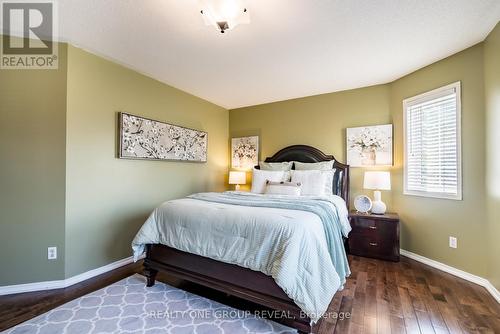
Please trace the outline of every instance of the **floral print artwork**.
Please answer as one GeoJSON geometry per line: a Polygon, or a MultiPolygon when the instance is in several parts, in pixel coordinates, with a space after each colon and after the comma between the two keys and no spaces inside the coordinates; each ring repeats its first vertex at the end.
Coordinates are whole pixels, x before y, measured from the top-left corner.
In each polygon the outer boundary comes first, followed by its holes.
{"type": "Polygon", "coordinates": [[[208,133],[165,123],[123,113],[121,113],[120,123],[120,158],[163,160],[179,160],[186,161],[207,162],[208,133]]]}
{"type": "Polygon", "coordinates": [[[393,155],[392,151],[393,147],[393,131],[392,124],[387,125],[371,126],[364,127],[350,128],[347,129],[347,163],[352,167],[364,167],[385,165],[385,166],[393,164],[393,155]]]}
{"type": "Polygon", "coordinates": [[[232,159],[232,168],[245,169],[251,169],[258,164],[258,146],[259,136],[251,136],[249,137],[232,138],[232,149],[231,153],[232,159]]]}

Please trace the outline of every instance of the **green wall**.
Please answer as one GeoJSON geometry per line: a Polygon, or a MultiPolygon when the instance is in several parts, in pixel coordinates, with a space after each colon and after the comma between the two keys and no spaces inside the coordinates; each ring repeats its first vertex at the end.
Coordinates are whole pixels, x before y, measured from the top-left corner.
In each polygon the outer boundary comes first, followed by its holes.
{"type": "Polygon", "coordinates": [[[0,70],[0,268],[0,285],[7,285],[58,279],[64,276],[65,162],[66,61],[66,47],[62,44],[59,49],[59,70],[0,70]],[[57,246],[59,251],[57,260],[47,260],[47,246],[57,246]]]}
{"type": "Polygon", "coordinates": [[[399,212],[402,220],[401,248],[483,277],[487,276],[487,245],[485,241],[487,228],[485,200],[485,155],[484,142],[485,120],[483,63],[483,43],[475,46],[399,79],[391,84],[391,110],[393,117],[395,132],[395,164],[392,175],[393,187],[392,191],[394,208],[399,212]],[[435,199],[403,195],[403,99],[437,88],[461,80],[462,88],[462,141],[463,201],[435,199]],[[453,249],[447,245],[449,236],[458,237],[458,249],[453,249]]]}
{"type": "MultiPolygon", "coordinates": [[[[392,171],[393,189],[382,195],[389,209],[400,213],[402,220],[401,240],[403,249],[437,260],[481,276],[487,276],[487,227],[485,199],[485,155],[484,142],[485,120],[483,64],[483,44],[473,47],[404,77],[390,84],[297,99],[237,109],[230,111],[230,132],[232,136],[256,134],[261,136],[261,158],[271,155],[283,147],[293,144],[309,144],[334,155],[345,163],[345,128],[358,126],[393,123],[395,136],[394,145],[394,168],[384,168],[392,171]],[[402,99],[460,80],[462,84],[464,201],[457,201],[433,199],[402,195],[403,174],[402,99]],[[458,236],[458,249],[448,248],[448,236],[458,236]]],[[[352,198],[361,193],[372,194],[362,190],[363,168],[352,168],[351,189],[352,198]]]]}
{"type": "Polygon", "coordinates": [[[500,137],[500,32],[500,24],[497,25],[485,42],[484,57],[485,55],[485,86],[486,108],[486,145],[487,149],[486,160],[486,195],[487,197],[490,247],[488,252],[490,261],[489,266],[490,270],[489,275],[489,279],[496,288],[500,290],[500,242],[497,241],[500,234],[500,153],[499,149],[500,137]]]}
{"type": "Polygon", "coordinates": [[[130,242],[147,217],[155,207],[164,201],[196,192],[211,190],[224,190],[228,163],[228,111],[116,64],[69,45],[68,54],[68,86],[66,164],[66,278],[131,255],[130,242]],[[174,124],[207,131],[209,135],[208,163],[202,163],[128,160],[116,159],[117,115],[119,111],[140,115],[174,124]]]}
{"type": "Polygon", "coordinates": [[[222,108],[104,59],[65,44],[59,44],[59,70],[0,70],[0,213],[0,266],[0,286],[52,280],[64,279],[130,256],[132,238],[154,208],[164,201],[196,192],[212,190],[217,191],[224,190],[226,186],[228,159],[228,111],[222,108]],[[117,159],[117,116],[120,111],[131,113],[183,126],[207,131],[209,135],[208,163],[146,161],[117,159]],[[58,260],[47,261],[48,246],[58,246],[58,260]]]}
{"type": "MultiPolygon", "coordinates": [[[[333,154],[340,162],[345,162],[345,128],[350,127],[392,123],[389,100],[390,88],[387,84],[370,87],[279,102],[231,110],[230,115],[230,136],[260,135],[260,159],[264,158],[272,155],[284,147],[295,144],[305,144],[320,148],[324,153],[333,154]]],[[[366,193],[362,188],[362,179],[363,169],[353,168],[351,172],[351,199],[361,193],[366,193]]],[[[391,204],[390,194],[383,193],[383,197],[387,204],[391,204]]]]}

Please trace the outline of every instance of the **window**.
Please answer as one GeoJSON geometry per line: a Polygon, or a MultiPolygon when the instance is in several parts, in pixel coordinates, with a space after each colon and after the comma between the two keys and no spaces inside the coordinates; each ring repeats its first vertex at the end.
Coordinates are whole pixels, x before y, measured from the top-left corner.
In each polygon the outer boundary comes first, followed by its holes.
{"type": "Polygon", "coordinates": [[[458,200],[462,200],[461,159],[461,122],[460,81],[453,84],[404,100],[404,123],[405,149],[404,194],[458,200]]]}

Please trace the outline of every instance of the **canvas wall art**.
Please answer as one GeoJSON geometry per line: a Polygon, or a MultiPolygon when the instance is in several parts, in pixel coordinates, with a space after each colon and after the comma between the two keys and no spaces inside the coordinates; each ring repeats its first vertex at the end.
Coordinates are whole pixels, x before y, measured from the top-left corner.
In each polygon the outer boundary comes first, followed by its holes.
{"type": "Polygon", "coordinates": [[[207,162],[208,135],[206,132],[187,128],[145,118],[125,113],[120,113],[120,138],[119,157],[129,159],[170,160],[201,162],[207,162]]]}
{"type": "Polygon", "coordinates": [[[347,131],[347,163],[352,167],[387,166],[393,165],[393,127],[391,123],[387,125],[369,126],[364,127],[348,128],[347,131]]]}
{"type": "Polygon", "coordinates": [[[259,136],[250,136],[246,137],[232,138],[231,145],[232,168],[243,169],[251,169],[258,164],[258,158],[259,136]]]}

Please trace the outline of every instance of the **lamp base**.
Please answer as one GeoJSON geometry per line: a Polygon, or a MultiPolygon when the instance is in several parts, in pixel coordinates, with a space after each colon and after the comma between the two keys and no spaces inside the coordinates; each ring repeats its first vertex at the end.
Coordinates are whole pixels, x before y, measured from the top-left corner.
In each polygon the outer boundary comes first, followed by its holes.
{"type": "Polygon", "coordinates": [[[372,202],[372,206],[371,213],[373,214],[380,215],[384,215],[387,209],[387,207],[385,203],[381,201],[381,192],[379,191],[374,191],[374,201],[372,202]]]}
{"type": "Polygon", "coordinates": [[[240,186],[241,185],[237,184],[235,186],[235,191],[239,191],[240,190],[240,186]]]}
{"type": "Polygon", "coordinates": [[[386,212],[387,208],[385,203],[381,201],[374,201],[372,202],[372,206],[371,213],[373,214],[380,215],[384,215],[386,212]]]}

